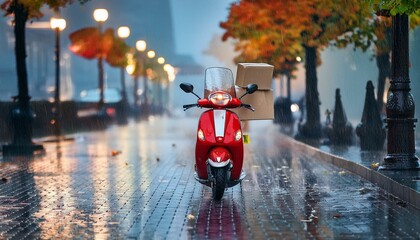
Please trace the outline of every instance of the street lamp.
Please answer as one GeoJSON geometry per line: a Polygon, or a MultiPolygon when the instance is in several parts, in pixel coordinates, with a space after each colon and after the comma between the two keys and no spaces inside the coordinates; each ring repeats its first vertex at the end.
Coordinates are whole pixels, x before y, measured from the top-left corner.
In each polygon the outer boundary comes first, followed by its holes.
{"type": "MultiPolygon", "coordinates": [[[[144,61],[143,54],[147,47],[147,44],[145,40],[138,40],[136,43],[136,48],[138,52],[137,57],[136,65],[136,69],[142,69],[140,73],[142,73],[139,75],[143,75],[144,69],[145,69],[144,64],[145,66],[144,61]]],[[[138,82],[139,72],[136,72],[134,82],[134,105],[136,111],[137,109],[139,100],[138,89],[138,82]]],[[[139,116],[137,115],[136,115],[137,117],[139,116]]]]}
{"type": "MultiPolygon", "coordinates": [[[[163,113],[163,105],[164,101],[163,96],[163,91],[164,83],[166,83],[166,78],[162,78],[164,77],[160,75],[162,74],[159,74],[158,83],[157,95],[159,96],[157,97],[158,103],[158,108],[157,110],[159,114],[163,113]]],[[[158,57],[157,60],[158,64],[162,65],[165,63],[165,59],[162,57],[158,57]]],[[[162,70],[158,71],[161,72],[161,71],[162,70]]]]}
{"type": "MultiPolygon", "coordinates": [[[[148,115],[149,111],[148,94],[148,87],[147,70],[144,63],[143,71],[144,95],[144,107],[143,109],[146,115],[148,115]]],[[[150,59],[154,58],[156,55],[155,51],[151,50],[150,49],[147,53],[147,57],[150,59]]]]}
{"type": "MultiPolygon", "coordinates": [[[[103,54],[100,52],[98,59],[98,67],[99,73],[98,77],[99,85],[100,97],[98,107],[101,110],[104,104],[104,81],[103,58],[103,54]]],[[[105,9],[95,9],[93,13],[93,16],[96,22],[98,22],[98,28],[100,36],[101,36],[100,49],[102,52],[102,28],[103,22],[105,22],[108,18],[108,11],[105,9]]]]}
{"type": "MultiPolygon", "coordinates": [[[[121,109],[122,114],[121,123],[126,123],[127,121],[127,110],[128,106],[126,89],[125,78],[125,73],[124,66],[122,66],[121,69],[121,85],[122,91],[121,89],[122,101],[122,111],[121,109]]],[[[128,38],[130,34],[130,28],[126,26],[122,26],[118,28],[117,33],[119,38],[124,39],[128,38]]]]}
{"type": "Polygon", "coordinates": [[[160,64],[164,64],[165,63],[165,59],[163,57],[159,57],[157,60],[158,63],[160,64]]]}
{"type": "Polygon", "coordinates": [[[147,52],[147,53],[148,58],[152,58],[151,59],[155,57],[156,55],[155,51],[151,50],[147,52]]]}
{"type": "Polygon", "coordinates": [[[171,104],[171,98],[170,94],[171,92],[170,88],[172,88],[172,84],[171,83],[175,80],[176,74],[175,68],[171,65],[167,63],[165,64],[164,64],[163,68],[167,75],[168,81],[167,91],[166,96],[168,104],[168,109],[171,109],[170,102],[171,104]]]}
{"type": "Polygon", "coordinates": [[[164,65],[164,69],[167,73],[168,75],[168,79],[171,83],[172,82],[175,80],[176,74],[175,69],[172,65],[168,64],[166,64],[164,65]]]}
{"type": "Polygon", "coordinates": [[[55,133],[58,138],[61,134],[61,117],[60,94],[60,31],[64,30],[66,26],[66,22],[64,19],[58,18],[51,18],[50,21],[50,25],[51,29],[55,30],[55,97],[54,95],[55,107],[54,115],[55,133]]]}

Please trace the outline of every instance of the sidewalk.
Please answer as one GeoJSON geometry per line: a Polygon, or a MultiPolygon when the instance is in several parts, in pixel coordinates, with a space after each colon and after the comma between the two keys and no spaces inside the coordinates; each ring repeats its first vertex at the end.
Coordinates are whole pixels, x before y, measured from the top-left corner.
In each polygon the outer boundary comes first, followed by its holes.
{"type": "Polygon", "coordinates": [[[197,119],[187,119],[152,118],[148,121],[131,122],[126,126],[112,126],[103,131],[81,133],[71,136],[75,140],[58,143],[45,142],[46,155],[29,159],[21,158],[0,159],[0,239],[242,239],[371,239],[420,238],[420,210],[345,169],[324,162],[326,154],[281,134],[278,127],[270,122],[258,122],[249,126],[250,144],[245,145],[244,169],[247,175],[241,184],[227,190],[221,202],[212,201],[211,189],[194,181],[194,148],[197,119]]]}
{"type": "MultiPolygon", "coordinates": [[[[352,172],[366,179],[394,195],[420,209],[420,170],[380,170],[379,167],[382,164],[387,153],[386,148],[386,142],[385,142],[383,151],[361,151],[358,141],[350,146],[344,146],[324,145],[317,142],[309,142],[305,143],[300,143],[306,146],[313,146],[309,148],[304,147],[304,150],[317,154],[319,159],[324,160],[337,166],[352,172]]],[[[420,158],[420,139],[416,139],[416,155],[420,158]]],[[[290,127],[286,127],[287,132],[284,133],[293,139],[294,131],[290,132],[290,127]]],[[[279,127],[283,133],[284,131],[281,125],[279,127]]]]}

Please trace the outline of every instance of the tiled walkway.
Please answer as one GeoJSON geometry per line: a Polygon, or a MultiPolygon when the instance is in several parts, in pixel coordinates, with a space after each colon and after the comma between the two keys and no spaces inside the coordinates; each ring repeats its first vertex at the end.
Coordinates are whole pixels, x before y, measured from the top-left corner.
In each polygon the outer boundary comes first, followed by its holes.
{"type": "Polygon", "coordinates": [[[75,140],[59,143],[44,143],[47,155],[30,159],[18,158],[1,160],[0,168],[0,239],[206,239],[329,239],[333,238],[356,239],[420,239],[420,211],[390,195],[357,176],[331,165],[326,164],[296,150],[292,142],[285,138],[271,122],[260,122],[249,126],[251,143],[245,146],[245,161],[244,166],[247,176],[242,183],[228,190],[220,202],[212,201],[210,188],[203,186],[194,180],[193,173],[196,119],[154,118],[147,122],[132,123],[123,127],[114,126],[103,132],[83,133],[74,136],[75,140]]]}

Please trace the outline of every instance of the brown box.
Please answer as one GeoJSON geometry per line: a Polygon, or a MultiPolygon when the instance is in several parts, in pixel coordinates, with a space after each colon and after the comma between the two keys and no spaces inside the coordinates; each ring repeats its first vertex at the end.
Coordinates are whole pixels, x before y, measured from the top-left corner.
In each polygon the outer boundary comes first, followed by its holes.
{"type": "Polygon", "coordinates": [[[235,85],[242,87],[246,87],[249,83],[250,84],[254,83],[258,85],[258,89],[263,90],[268,90],[272,88],[272,84],[273,72],[274,66],[264,63],[239,63],[237,67],[236,81],[235,85]]]}
{"type": "MultiPolygon", "coordinates": [[[[238,114],[240,120],[269,120],[274,119],[274,107],[273,90],[258,90],[252,94],[248,94],[241,99],[242,103],[249,104],[256,110],[254,112],[250,110],[243,107],[233,109],[231,110],[238,114]]],[[[236,86],[236,93],[238,98],[246,92],[245,88],[243,88],[236,86]]]]}

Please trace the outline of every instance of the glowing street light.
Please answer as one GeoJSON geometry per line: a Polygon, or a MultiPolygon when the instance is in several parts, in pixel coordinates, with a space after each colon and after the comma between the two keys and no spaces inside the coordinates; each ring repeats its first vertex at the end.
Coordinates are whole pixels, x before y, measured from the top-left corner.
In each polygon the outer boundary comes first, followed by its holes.
{"type": "Polygon", "coordinates": [[[51,18],[50,22],[50,26],[55,32],[55,88],[55,94],[54,99],[55,103],[54,120],[53,124],[55,125],[55,133],[57,137],[61,135],[61,117],[60,94],[60,31],[64,30],[66,26],[66,22],[64,19],[58,18],[51,18]]]}
{"type": "Polygon", "coordinates": [[[136,49],[141,52],[144,52],[146,50],[147,46],[147,45],[146,41],[142,40],[138,40],[136,43],[136,49]]]}
{"type": "Polygon", "coordinates": [[[163,57],[159,57],[157,60],[158,63],[160,64],[164,64],[165,63],[165,59],[163,57]]]}
{"type": "Polygon", "coordinates": [[[130,35],[130,28],[126,26],[122,26],[117,29],[117,33],[119,37],[119,38],[124,39],[128,38],[130,35]]]}
{"type": "Polygon", "coordinates": [[[95,21],[100,22],[105,22],[108,18],[108,11],[105,9],[95,9],[93,13],[93,18],[94,16],[95,21]]]}
{"type": "Polygon", "coordinates": [[[51,29],[56,30],[58,28],[59,31],[61,31],[65,29],[66,27],[66,23],[65,19],[57,18],[51,18],[50,21],[50,25],[51,29]]]}
{"type": "Polygon", "coordinates": [[[154,58],[156,55],[155,51],[151,50],[147,52],[148,59],[149,58],[154,58]]]}

